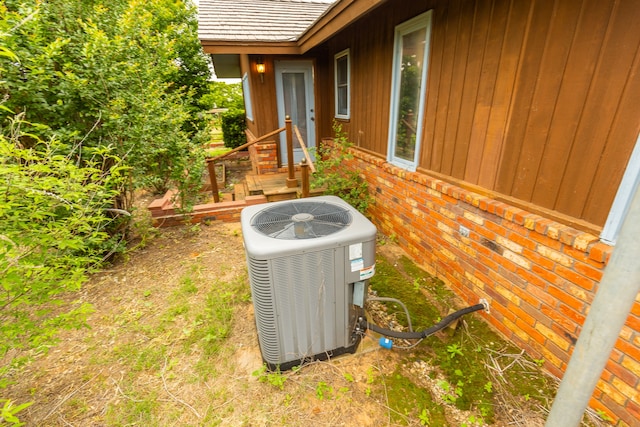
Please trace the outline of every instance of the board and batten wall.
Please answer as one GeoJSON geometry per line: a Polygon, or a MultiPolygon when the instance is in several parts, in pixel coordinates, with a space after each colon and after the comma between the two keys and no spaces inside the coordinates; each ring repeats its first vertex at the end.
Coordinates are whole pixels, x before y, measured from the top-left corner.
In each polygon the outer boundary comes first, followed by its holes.
{"type": "MultiPolygon", "coordinates": [[[[351,55],[351,119],[341,123],[355,145],[383,156],[387,154],[394,26],[426,10],[433,10],[427,95],[418,170],[500,197],[534,211],[553,215],[561,221],[597,234],[605,222],[640,129],[640,75],[638,71],[640,56],[640,32],[632,30],[640,20],[640,2],[628,0],[617,1],[454,0],[426,2],[387,2],[330,40],[326,61],[331,63],[334,54],[348,48],[351,55]]],[[[319,75],[320,92],[332,95],[333,79],[331,74],[323,78],[319,75]]],[[[326,123],[323,136],[331,136],[326,123]]]]}

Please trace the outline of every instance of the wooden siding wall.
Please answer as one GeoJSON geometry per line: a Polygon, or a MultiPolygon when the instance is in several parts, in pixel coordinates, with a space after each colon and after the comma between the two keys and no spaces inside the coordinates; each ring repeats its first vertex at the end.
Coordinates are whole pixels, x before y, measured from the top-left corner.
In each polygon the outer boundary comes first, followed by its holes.
{"type": "Polygon", "coordinates": [[[352,64],[352,117],[342,125],[357,145],[386,157],[394,26],[428,9],[434,9],[428,89],[420,167],[545,209],[552,210],[599,227],[604,224],[640,128],[640,115],[637,108],[640,98],[639,52],[640,32],[632,30],[640,20],[640,2],[629,0],[440,0],[431,2],[388,2],[333,39],[326,60],[332,62],[334,53],[350,47],[352,64]]]}
{"type": "Polygon", "coordinates": [[[329,85],[324,93],[331,95],[331,112],[334,108],[333,69],[334,54],[349,48],[351,57],[351,120],[337,120],[348,134],[355,145],[386,156],[389,119],[392,70],[392,57],[395,25],[427,10],[421,2],[403,2],[401,6],[391,7],[385,5],[359,21],[357,26],[348,28],[330,41],[330,55],[327,59],[331,64],[331,71],[329,85]]]}
{"type": "Polygon", "coordinates": [[[247,128],[252,132],[255,137],[259,137],[272,131],[278,129],[278,124],[275,83],[274,66],[272,58],[268,56],[248,55],[241,55],[241,62],[242,74],[248,73],[249,79],[254,120],[253,121],[247,120],[247,128]],[[263,61],[265,65],[265,73],[262,80],[255,70],[256,64],[259,59],[263,61]]]}

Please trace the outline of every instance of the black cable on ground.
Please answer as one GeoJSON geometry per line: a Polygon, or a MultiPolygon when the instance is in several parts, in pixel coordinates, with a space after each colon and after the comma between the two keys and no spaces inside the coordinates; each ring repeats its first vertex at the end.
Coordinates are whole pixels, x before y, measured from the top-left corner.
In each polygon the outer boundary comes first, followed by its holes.
{"type": "Polygon", "coordinates": [[[443,329],[457,319],[467,314],[477,311],[486,309],[486,305],[481,303],[462,309],[451,314],[442,319],[441,321],[427,329],[422,331],[408,332],[395,331],[390,329],[383,328],[372,323],[367,322],[366,324],[367,328],[386,336],[403,339],[420,339],[425,338],[443,329]]]}

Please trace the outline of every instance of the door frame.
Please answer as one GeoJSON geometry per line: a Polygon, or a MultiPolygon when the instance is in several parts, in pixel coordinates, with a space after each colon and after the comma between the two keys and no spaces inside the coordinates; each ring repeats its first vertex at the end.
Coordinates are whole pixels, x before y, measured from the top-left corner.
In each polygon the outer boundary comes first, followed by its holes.
{"type": "MultiPolygon", "coordinates": [[[[315,99],[314,64],[312,60],[309,59],[305,60],[275,60],[274,64],[276,91],[276,98],[278,118],[278,127],[285,127],[285,117],[284,90],[282,80],[283,73],[290,72],[299,72],[303,73],[305,80],[306,119],[307,135],[302,135],[308,150],[309,149],[316,146],[316,139],[315,118],[316,114],[315,99]]],[[[284,132],[280,134],[280,139],[281,167],[288,164],[286,145],[286,135],[284,132]]],[[[294,163],[299,162],[304,156],[301,149],[294,149],[294,163]]],[[[313,152],[310,152],[313,161],[313,152]]]]}

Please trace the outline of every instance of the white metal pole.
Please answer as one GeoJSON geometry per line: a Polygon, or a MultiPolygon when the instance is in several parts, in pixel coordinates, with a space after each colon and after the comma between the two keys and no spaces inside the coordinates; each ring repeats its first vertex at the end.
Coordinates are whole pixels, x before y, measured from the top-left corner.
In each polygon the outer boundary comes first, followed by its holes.
{"type": "Polygon", "coordinates": [[[570,427],[579,425],[594,389],[610,356],[612,350],[640,289],[640,185],[635,190],[629,210],[624,220],[614,249],[598,290],[586,319],[546,422],[546,427],[570,427]]]}

